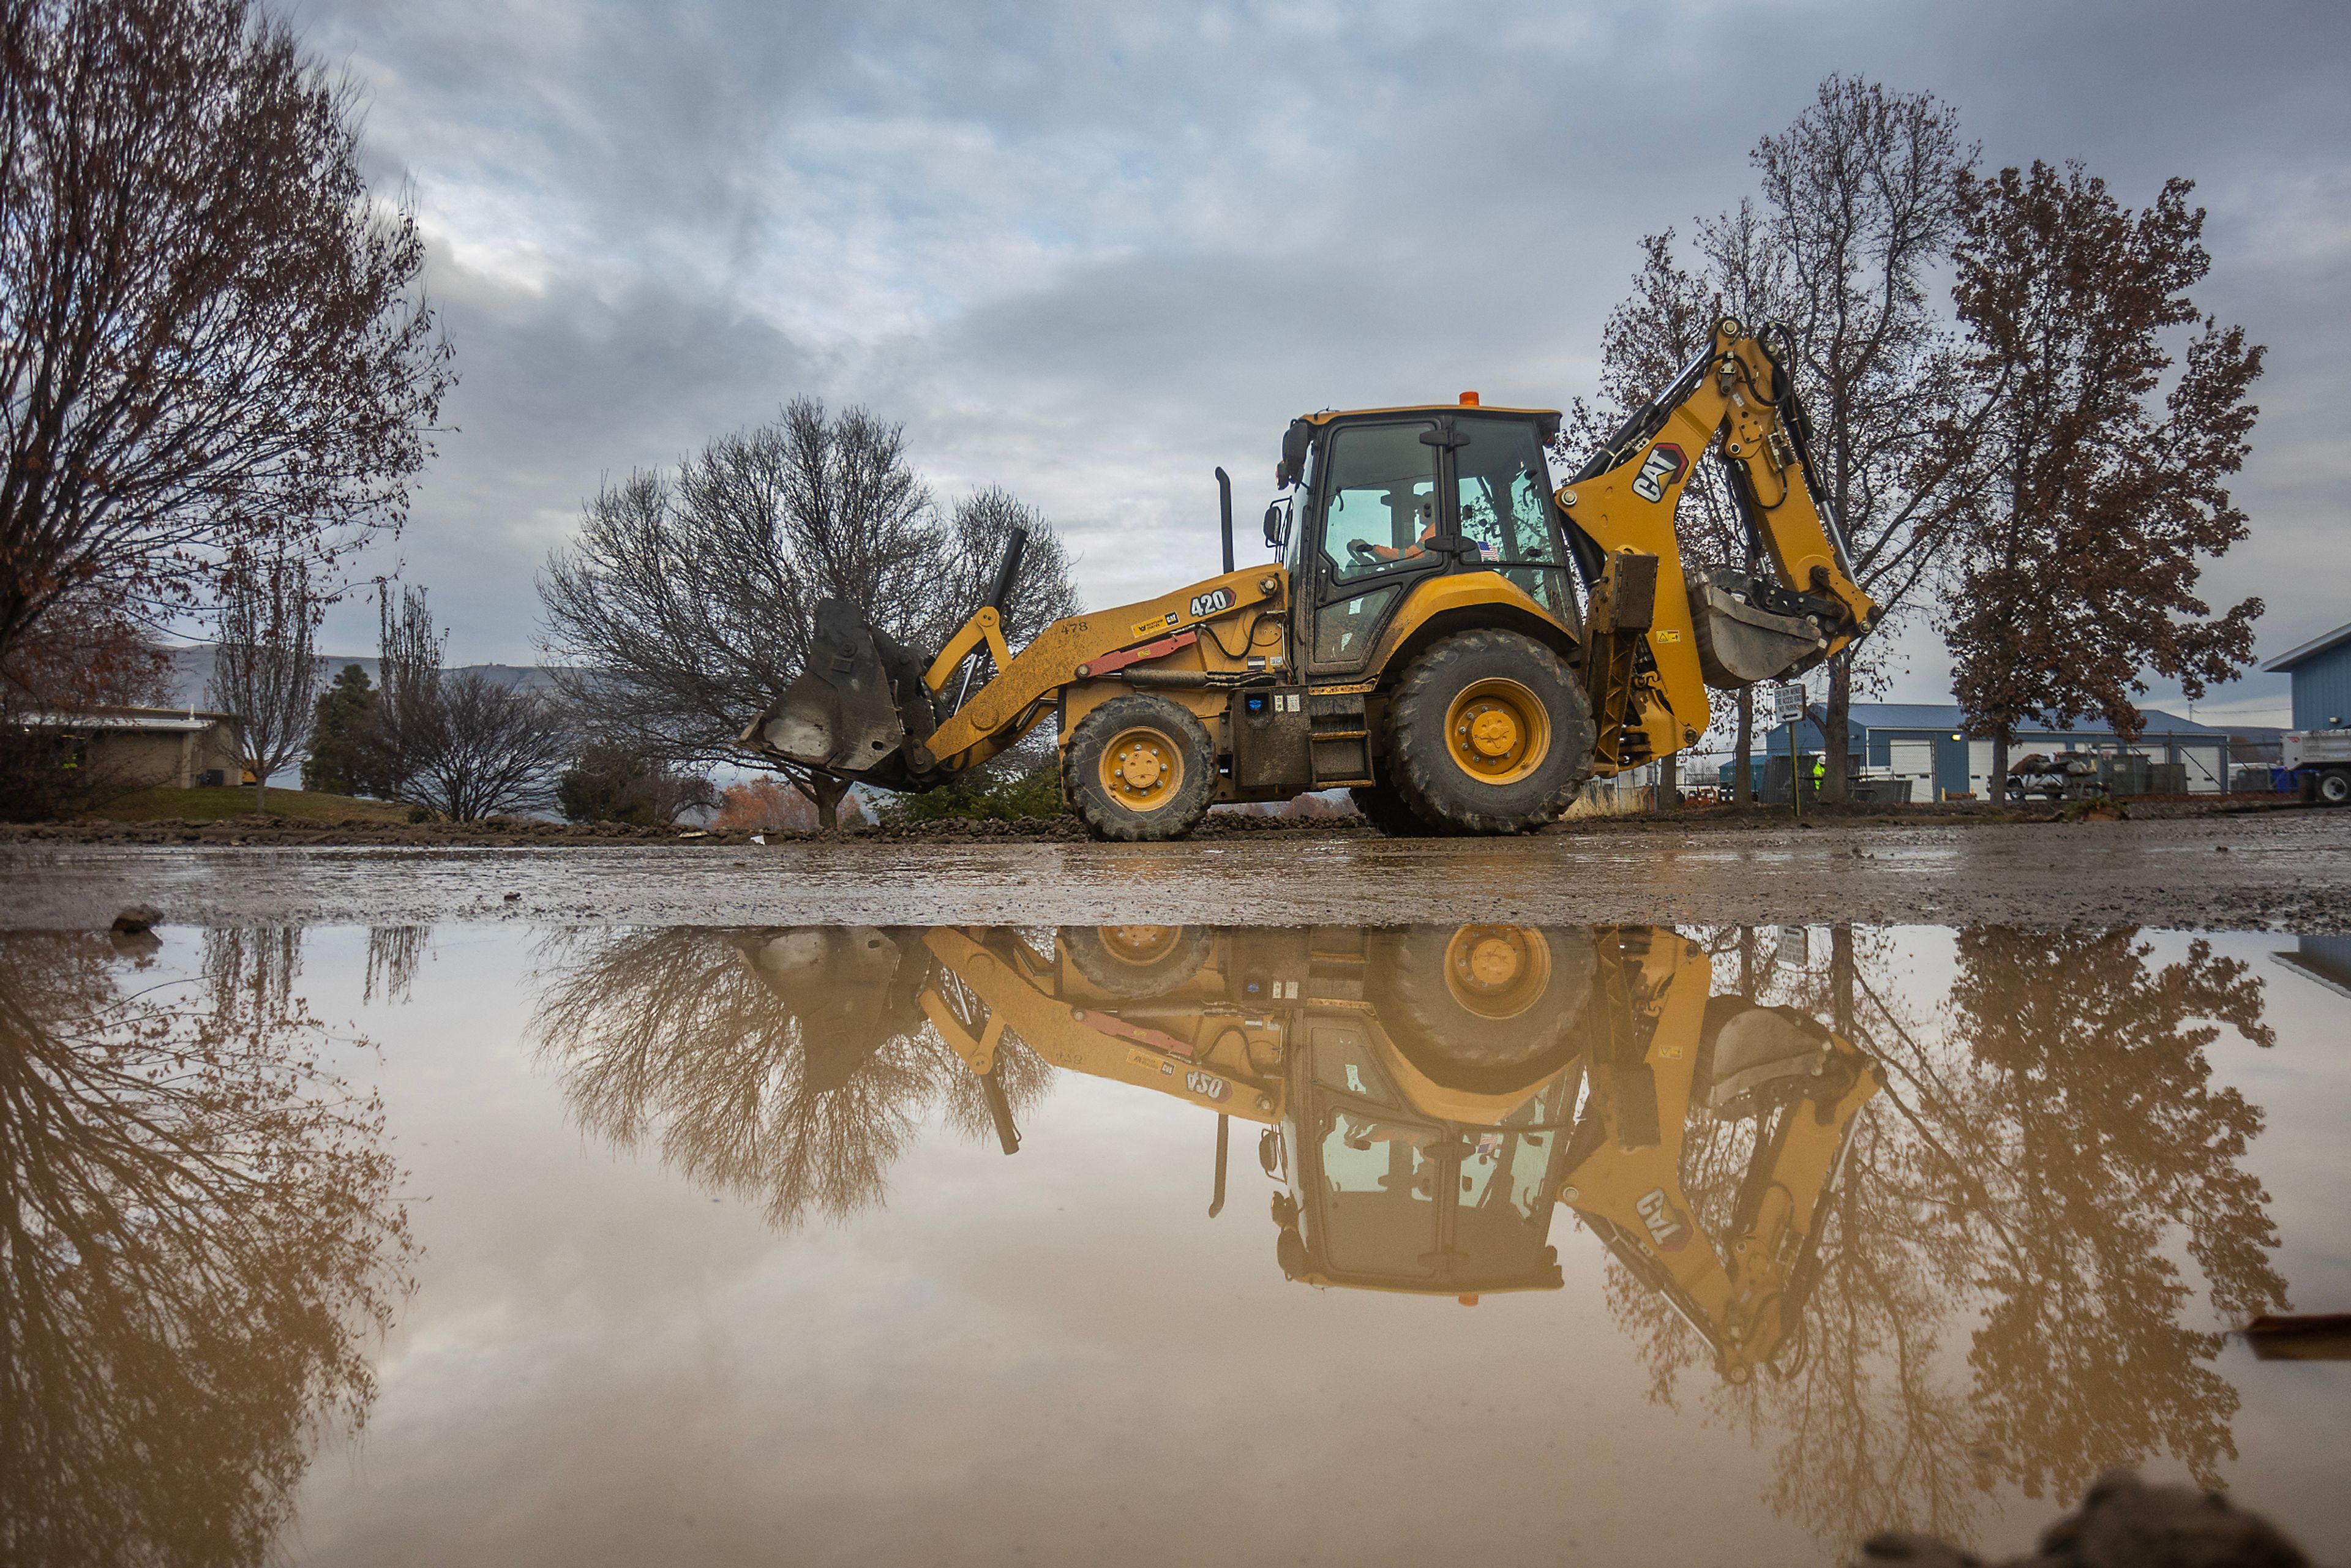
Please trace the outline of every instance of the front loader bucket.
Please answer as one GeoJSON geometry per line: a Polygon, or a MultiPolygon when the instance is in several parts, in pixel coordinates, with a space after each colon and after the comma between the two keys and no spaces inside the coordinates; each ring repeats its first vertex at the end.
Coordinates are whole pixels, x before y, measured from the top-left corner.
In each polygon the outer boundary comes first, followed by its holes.
{"type": "Polygon", "coordinates": [[[1708,685],[1732,689],[1759,682],[1784,679],[1813,665],[1826,654],[1827,642],[1817,624],[1808,618],[1774,613],[1751,603],[1746,594],[1752,585],[1744,573],[1724,571],[1691,580],[1689,595],[1702,676],[1708,685]]]}
{"type": "Polygon", "coordinates": [[[746,744],[788,761],[852,779],[868,779],[895,786],[907,776],[903,749],[907,737],[926,738],[935,725],[917,660],[885,633],[869,626],[852,606],[833,599],[818,603],[806,666],[766,712],[747,725],[739,738],[746,744]]]}

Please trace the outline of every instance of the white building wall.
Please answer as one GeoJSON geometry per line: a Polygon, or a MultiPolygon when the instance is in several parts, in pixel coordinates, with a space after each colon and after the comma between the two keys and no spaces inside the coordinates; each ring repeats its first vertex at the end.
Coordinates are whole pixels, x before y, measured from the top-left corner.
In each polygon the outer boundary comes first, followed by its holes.
{"type": "Polygon", "coordinates": [[[2177,758],[2185,768],[2188,789],[2190,794],[2224,792],[2226,786],[2227,759],[2225,745],[2210,746],[2181,744],[2177,748],[2177,758]]]}

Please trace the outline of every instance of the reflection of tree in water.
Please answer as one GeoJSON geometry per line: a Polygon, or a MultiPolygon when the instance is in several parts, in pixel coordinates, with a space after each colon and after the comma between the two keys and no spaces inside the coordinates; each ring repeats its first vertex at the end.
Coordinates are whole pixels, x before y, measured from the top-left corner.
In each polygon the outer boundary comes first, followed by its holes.
{"type": "MultiPolygon", "coordinates": [[[[1890,938],[1840,930],[1823,965],[1777,975],[1778,995],[1842,1028],[1879,1059],[1888,1082],[1858,1120],[1845,1170],[1824,1218],[1820,1270],[1795,1344],[1771,1375],[1740,1388],[1715,1384],[1706,1357],[1657,1299],[1612,1266],[1607,1295],[1612,1315],[1635,1332],[1658,1401],[1678,1404],[1682,1374],[1698,1374],[1704,1404],[1776,1453],[1771,1504],[1828,1538],[1848,1540],[1890,1526],[1966,1538],[1995,1485],[2014,1483],[2029,1497],[2070,1496],[2103,1469],[2168,1455],[2210,1485],[2232,1447],[2236,1392],[2211,1366],[2222,1335],[2186,1325],[2195,1291],[2168,1256],[2183,1241],[2215,1315],[2231,1319],[2284,1304],[2265,1191],[2240,1162],[2262,1118],[2234,1090],[2213,1087],[2206,1051],[2224,1025],[2266,1046],[2260,980],[2198,942],[2180,961],[2157,967],[2133,931],[2062,936],[1978,929],[1958,936],[1959,976],[1936,1020],[1913,1016],[1886,977],[1896,961],[1890,938]]],[[[1751,1136],[1734,1124],[1691,1127],[1683,1176],[1706,1223],[1726,1222],[1751,1136]]]]}
{"type": "Polygon", "coordinates": [[[321,1428],[358,1427],[375,1392],[365,1341],[389,1324],[413,1250],[375,1100],[360,1098],[317,1064],[328,1035],[289,990],[298,961],[298,932],[245,932],[207,940],[204,982],[171,984],[121,962],[103,935],[0,936],[0,1559],[11,1563],[119,1562],[255,1563],[266,1555],[321,1428]]]}
{"type": "Polygon", "coordinates": [[[2210,1365],[2223,1336],[2182,1324],[2193,1291],[2163,1248],[2183,1234],[2217,1315],[2234,1319],[2283,1305],[2285,1286],[2268,1260],[2277,1240],[2262,1187],[2239,1163],[2262,1119],[2232,1088],[2213,1089],[2204,1051],[2225,1023],[2263,1047],[2275,1039],[2262,1019],[2261,982],[2197,941],[2185,960],[2149,975],[2134,932],[2033,939],[2005,932],[1969,932],[1960,938],[1961,975],[1951,994],[1959,1037],[1971,1042],[1983,1081],[1959,1147],[2007,1221],[1980,1262],[1994,1304],[1971,1354],[1987,1433],[2030,1496],[2071,1492],[2107,1464],[2167,1451],[2185,1461],[2200,1483],[2217,1485],[2219,1461],[2236,1453],[2229,1430],[2237,1395],[2210,1365]]]}
{"type": "MultiPolygon", "coordinates": [[[[561,1066],[567,1094],[583,1124],[623,1148],[655,1138],[663,1158],[702,1184],[764,1201],[771,1223],[789,1228],[814,1212],[838,1221],[885,1200],[888,1172],[934,1112],[964,1136],[994,1137],[982,1085],[925,1019],[918,997],[935,969],[917,931],[833,926],[726,933],[704,929],[574,934],[555,939],[531,1033],[544,1052],[561,1066]]],[[[997,1071],[1016,1113],[1040,1099],[1052,1070],[1007,1034],[997,1071]]]]}
{"type": "Polygon", "coordinates": [[[407,1003],[433,931],[431,926],[403,925],[370,927],[367,938],[363,1000],[372,1003],[380,997],[388,1004],[407,1003]]]}

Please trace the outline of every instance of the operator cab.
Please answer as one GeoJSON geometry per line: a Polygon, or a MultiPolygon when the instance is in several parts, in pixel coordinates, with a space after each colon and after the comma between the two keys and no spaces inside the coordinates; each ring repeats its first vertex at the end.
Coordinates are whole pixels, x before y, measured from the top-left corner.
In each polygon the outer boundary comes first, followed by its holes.
{"type": "Polygon", "coordinates": [[[1340,679],[1361,672],[1412,586],[1427,579],[1466,571],[1495,571],[1565,629],[1580,624],[1572,576],[1575,567],[1544,456],[1562,423],[1558,411],[1482,407],[1466,393],[1459,404],[1322,413],[1291,423],[1276,480],[1292,493],[1266,514],[1267,544],[1284,552],[1296,601],[1295,643],[1309,675],[1340,679]]]}
{"type": "Polygon", "coordinates": [[[1562,1074],[1495,1125],[1475,1126],[1431,1118],[1413,1109],[1386,1071],[1363,1014],[1334,1011],[1310,1015],[1301,1032],[1306,1049],[1293,1061],[1293,1119],[1288,1130],[1290,1196],[1277,1197],[1278,1256],[1286,1276],[1315,1284],[1458,1296],[1561,1287],[1562,1276],[1548,1236],[1580,1074],[1562,1074]]]}

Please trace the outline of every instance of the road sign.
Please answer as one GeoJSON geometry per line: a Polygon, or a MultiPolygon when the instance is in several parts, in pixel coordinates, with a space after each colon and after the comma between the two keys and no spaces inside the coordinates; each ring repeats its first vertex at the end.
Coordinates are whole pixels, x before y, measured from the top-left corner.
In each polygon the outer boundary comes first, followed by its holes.
{"type": "Polygon", "coordinates": [[[1773,690],[1774,706],[1772,723],[1777,724],[1797,723],[1804,715],[1806,690],[1802,683],[1778,685],[1773,690]]]}

